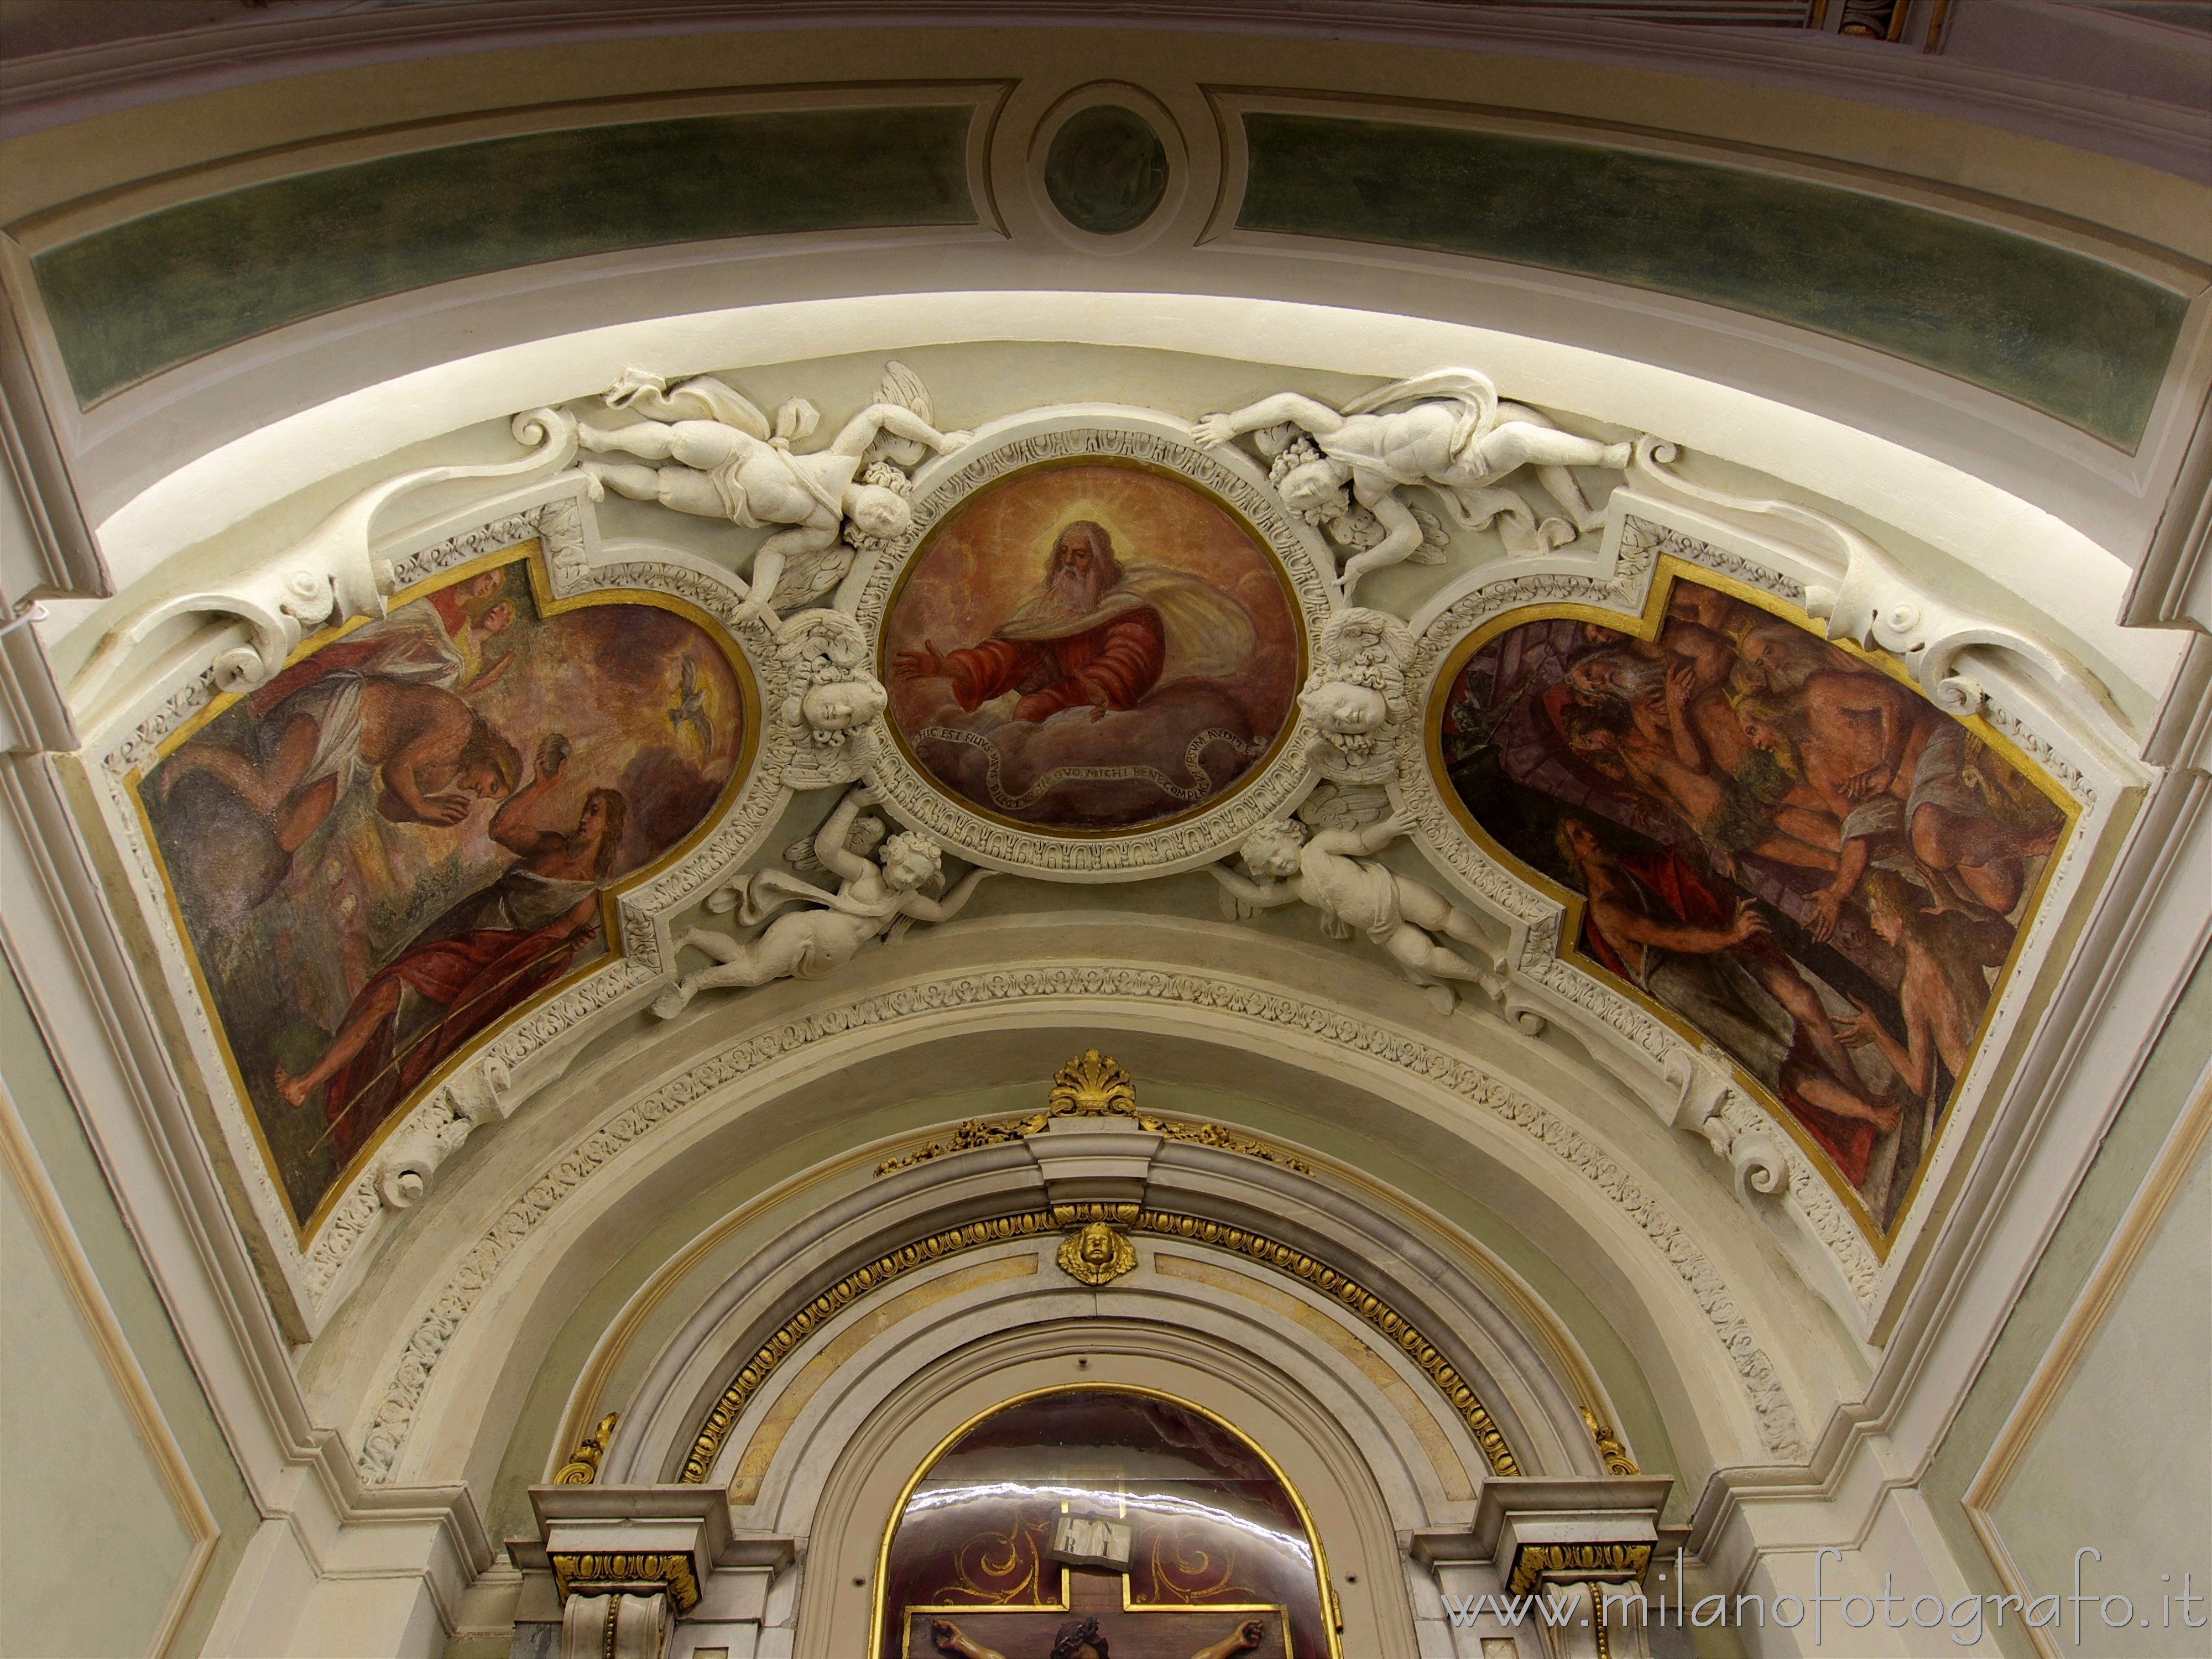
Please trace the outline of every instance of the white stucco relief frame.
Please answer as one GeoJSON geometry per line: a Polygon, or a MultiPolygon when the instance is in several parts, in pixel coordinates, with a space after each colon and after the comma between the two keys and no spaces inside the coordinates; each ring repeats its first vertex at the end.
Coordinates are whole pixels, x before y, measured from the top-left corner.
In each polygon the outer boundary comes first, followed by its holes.
{"type": "Polygon", "coordinates": [[[581,975],[480,1041],[403,1116],[383,1129],[374,1152],[323,1206],[311,1231],[298,1230],[269,1170],[246,1104],[237,1093],[126,780],[149,763],[167,735],[220,696],[216,663],[237,638],[236,628],[203,632],[189,653],[131,690],[88,738],[77,780],[121,857],[114,874],[129,888],[153,944],[196,1079],[196,1091],[234,1176],[234,1196],[277,1314],[301,1340],[311,1337],[350,1290],[369,1241],[392,1212],[418,1202],[433,1172],[479,1126],[502,1120],[559,1071],[591,1034],[636,1009],[673,966],[668,919],[696,902],[724,872],[750,856],[779,817],[792,792],[783,779],[795,735],[771,714],[783,698],[785,672],[768,627],[731,625],[744,591],[723,569],[694,554],[635,539],[602,543],[581,477],[572,471],[453,512],[377,543],[372,556],[391,564],[390,604],[405,603],[413,586],[472,560],[535,538],[540,541],[548,581],[556,599],[613,589],[666,593],[712,615],[738,647],[759,691],[762,716],[750,775],[735,782],[724,814],[672,865],[616,896],[620,944],[581,975]]]}
{"type": "MultiPolygon", "coordinates": [[[[1182,477],[1224,501],[1257,532],[1286,575],[1305,654],[1340,600],[1333,560],[1315,532],[1286,512],[1249,456],[1232,447],[1204,451],[1191,445],[1187,421],[1159,411],[1102,404],[1077,404],[1035,410],[981,428],[967,447],[927,465],[915,479],[915,526],[893,546],[848,574],[837,606],[853,611],[872,641],[880,631],[892,589],[930,532],[975,495],[1012,474],[1042,464],[1132,461],[1182,477]]],[[[908,825],[925,830],[962,857],[990,868],[1060,881],[1088,882],[1139,879],[1192,868],[1217,860],[1261,823],[1288,815],[1311,786],[1305,759],[1310,732],[1294,711],[1285,720],[1292,727],[1259,772],[1237,780],[1228,799],[1156,829],[1087,837],[1042,833],[991,819],[970,810],[917,770],[884,730],[873,777],[885,806],[908,825]]]]}
{"type": "Polygon", "coordinates": [[[457,1247],[411,1304],[418,1311],[388,1339],[380,1391],[372,1387],[349,1431],[362,1480],[374,1486],[432,1479],[434,1454],[416,1447],[418,1422],[477,1410],[444,1381],[449,1370],[467,1368],[479,1308],[494,1320],[518,1287],[506,1277],[516,1261],[535,1258],[539,1229],[566,1231],[569,1206],[602,1179],[620,1183],[658,1157],[656,1136],[684,1133],[735,1100],[769,1100],[797,1077],[834,1069],[872,1051],[981,1024],[1050,1019],[1110,1030],[1138,1018],[1152,1029],[1218,1035],[1237,1045],[1297,1055],[1303,1062],[1480,1122],[1477,1137],[1496,1137],[1607,1220],[1631,1255],[1656,1251],[1640,1269],[1711,1346],[1685,1339],[1702,1370],[1735,1382],[1725,1410],[1739,1460],[1802,1464],[1813,1449],[1790,1387],[1812,1384],[1788,1376],[1768,1349],[1780,1336],[1760,1330],[1709,1249],[1636,1166],[1558,1109],[1413,1030],[1268,984],[1262,977],[1169,967],[1121,967],[1010,951],[995,967],[890,976],[878,990],[856,997],[819,996],[661,1076],[501,1184],[514,1196],[457,1247]]]}
{"type": "MultiPolygon", "coordinates": [[[[2064,786],[2079,811],[1952,1116],[1884,1253],[1872,1245],[1826,1175],[1753,1100],[1730,1066],[1562,956],[1559,905],[1490,858],[1458,825],[1428,769],[1422,720],[1399,733],[1395,793],[1430,862],[1508,929],[1506,1014],[1533,1031],[1553,1018],[1571,1027],[1671,1125],[1698,1131],[1729,1164],[1738,1194],[1861,1338],[1875,1336],[1959,1158],[1978,1140],[1979,1110],[2006,1059],[2088,864],[2145,775],[2120,755],[2126,738],[2094,680],[2034,635],[1984,623],[1921,589],[1867,537],[1807,509],[1719,495],[1673,476],[1667,445],[1648,439],[1611,500],[1601,546],[1480,564],[1436,594],[1413,618],[1418,641],[1407,689],[1425,709],[1452,650],[1474,629],[1529,607],[1571,602],[1638,616],[1662,554],[1828,617],[1831,635],[1892,648],[1941,708],[1982,715],[2064,786]]],[[[433,1170],[478,1125],[506,1117],[596,1031],[633,1011],[675,967],[669,921],[757,853],[797,783],[795,730],[779,717],[791,671],[767,627],[729,628],[744,590],[715,561],[638,539],[602,544],[581,478],[572,471],[477,504],[375,544],[392,591],[534,535],[556,598],[617,587],[667,592],[716,617],[737,637],[762,697],[762,728],[751,775],[681,861],[619,896],[622,951],[487,1038],[398,1124],[303,1240],[295,1232],[225,1066],[124,779],[212,696],[237,629],[213,629],[95,719],[84,776],[155,941],[255,1234],[273,1297],[295,1330],[311,1335],[345,1293],[385,1212],[416,1203],[433,1170]]],[[[1019,470],[1054,461],[1130,460],[1192,480],[1245,517],[1282,565],[1309,642],[1340,603],[1331,554],[1279,502],[1248,454],[1194,447],[1180,416],[1114,405],[1074,404],[1033,409],[984,426],[965,448],[927,464],[915,479],[915,525],[887,549],[857,560],[833,602],[874,638],[898,576],[933,527],[977,491],[1019,470]]],[[[1302,719],[1259,771],[1219,805],[1151,830],[1083,839],[1035,833],[970,812],[907,762],[878,717],[871,775],[890,813],[975,863],[1048,880],[1096,883],[1170,874],[1229,856],[1255,826],[1288,815],[1313,783],[1313,728],[1302,719]]]]}
{"type": "Polygon", "coordinates": [[[1534,1029],[1554,1018],[1569,1025],[1670,1125],[1702,1134],[1730,1166],[1737,1194],[1755,1216],[1778,1205],[1790,1220],[1773,1231],[1802,1275],[1862,1340],[1878,1340],[1895,1293],[1905,1285],[1960,1163],[1976,1147],[2024,1026],[2040,1006],[2057,940],[2069,933],[2099,848],[2127,823],[2148,772],[2124,755],[2125,737],[2094,679],[2036,637],[1989,626],[1926,593],[1866,538],[1804,508],[1729,498],[1683,483],[1664,469],[1672,451],[1646,440],[1626,483],[1613,493],[1601,548],[1484,565],[1444,588],[1418,612],[1409,691],[1431,720],[1440,677],[1459,643],[1475,629],[1526,608],[1570,602],[1640,617],[1662,556],[1707,569],[1829,620],[1831,637],[1848,638],[1853,599],[1874,611],[1867,645],[1890,645],[1936,705],[1950,714],[1978,713],[2068,792],[2078,811],[2072,831],[2057,848],[2011,971],[1993,1001],[1983,1039],[1883,1251],[1875,1247],[1826,1175],[1754,1099],[1725,1054],[1693,1044],[1632,999],[1566,958],[1559,902],[1500,863],[1466,832],[1444,799],[1419,732],[1401,739],[1396,794],[1429,858],[1464,894],[1510,930],[1505,1012],[1534,1029]],[[1843,556],[1741,521],[1778,516],[1807,540],[1832,539],[1843,556]]]}

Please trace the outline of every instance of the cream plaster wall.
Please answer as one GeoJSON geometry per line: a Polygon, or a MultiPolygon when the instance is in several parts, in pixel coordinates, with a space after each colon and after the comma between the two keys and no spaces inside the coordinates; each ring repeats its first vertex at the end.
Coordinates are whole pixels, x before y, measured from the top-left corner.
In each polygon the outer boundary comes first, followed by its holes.
{"type": "MultiPolygon", "coordinates": [[[[2104,1654],[2157,1659],[2212,1644],[2212,1630],[2189,1636],[2159,1598],[2181,1590],[2185,1572],[2198,1595],[2212,1595],[2212,1149],[2200,1150],[2186,1181],[1990,1515],[2025,1582],[2035,1593],[2071,1592],[2076,1549],[2093,1547],[2100,1555],[2083,1562],[2082,1583],[2089,1592],[2130,1596],[2139,1624],[2125,1624],[2118,1606],[2096,1610],[2090,1638],[2104,1654]]],[[[2194,1607],[2191,1618],[2212,1621],[2212,1600],[2194,1607]]]]}
{"type": "MultiPolygon", "coordinates": [[[[2006,1421],[2051,1345],[2212,1055],[2212,958],[2201,963],[2166,1018],[2161,1036],[2142,1066],[2124,1104],[1932,1461],[1923,1483],[1929,1510],[1968,1583],[1985,1595],[2005,1589],[1967,1519],[1963,1500],[2006,1421]]],[[[2151,1507],[2160,1492],[2181,1497],[2172,1480],[2157,1480],[2150,1490],[2122,1461],[2123,1416],[2169,1431],[2193,1405],[2200,1425],[2207,1414],[2203,1396],[2208,1358],[2199,1346],[2193,1377],[2188,1366],[2143,1374],[2099,1401],[2100,1434],[2054,1474],[2043,1493],[2054,1527],[2084,1507],[2112,1503],[2151,1507]]],[[[2008,1659],[2030,1659],[2035,1650],[2014,1627],[1990,1635],[2008,1659]]],[[[2116,1308],[2109,1321],[2119,1340],[2130,1340],[2127,1314],[2116,1308]]],[[[2200,1275],[2209,1245],[2201,1223],[2193,1238],[2200,1275]]],[[[2189,1315],[2153,1309],[2154,1321],[2169,1326],[2189,1315]]],[[[2166,1470],[2185,1472],[2189,1466],[2179,1457],[2160,1461],[2166,1470]]],[[[2117,1569],[2106,1588],[2126,1592],[2117,1569]]],[[[2065,1589],[2071,1590],[2070,1548],[2067,1547],[2065,1589]]],[[[2148,1568],[2149,1576],[2183,1568],[2148,1568]]],[[[2086,1535],[2076,1542],[2103,1545],[2086,1535]]],[[[2212,1564],[2202,1576],[2212,1583],[2212,1564]]]]}
{"type": "Polygon", "coordinates": [[[206,1508],[198,1516],[182,1512],[156,1457],[25,1206],[24,1188],[0,1159],[0,1654],[36,1659],[144,1652],[180,1593],[167,1651],[197,1653],[260,1516],[123,1220],[12,974],[0,975],[0,1062],[7,1105],[53,1193],[102,1303],[147,1389],[146,1399],[206,1508]],[[58,1592],[58,1585],[99,1584],[98,1596],[58,1592]],[[212,1547],[196,1560],[203,1528],[212,1524],[212,1547]]]}
{"type": "Polygon", "coordinates": [[[90,1659],[147,1652],[155,1642],[177,1583],[191,1560],[195,1541],[173,1508],[156,1468],[26,1206],[26,1198],[12,1178],[0,1181],[0,1322],[8,1334],[0,1346],[0,1466],[7,1492],[0,1520],[0,1654],[30,1659],[90,1659]],[[94,1585],[99,1594],[81,1596],[68,1587],[94,1585]]]}

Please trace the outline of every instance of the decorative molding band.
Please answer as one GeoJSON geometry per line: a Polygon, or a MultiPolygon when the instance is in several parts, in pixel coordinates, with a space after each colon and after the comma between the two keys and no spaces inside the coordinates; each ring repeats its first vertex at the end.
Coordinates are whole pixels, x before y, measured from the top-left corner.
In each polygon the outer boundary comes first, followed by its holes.
{"type": "MultiPolygon", "coordinates": [[[[935,1232],[883,1255],[844,1276],[785,1321],[726,1387],[702,1424],[677,1479],[683,1485],[703,1484],[720,1449],[742,1410],[784,1358],[856,1299],[916,1268],[963,1251],[1054,1231],[1056,1224],[1051,1210],[1036,1209],[975,1222],[935,1232]]],[[[1082,1206],[1060,1208],[1103,1209],[1107,1206],[1082,1206]]]]}
{"type": "Polygon", "coordinates": [[[1516,1595],[1527,1595],[1546,1577],[1566,1577],[1578,1582],[1618,1583],[1639,1581],[1649,1569],[1654,1547],[1648,1543],[1528,1544],[1517,1550],[1508,1576],[1507,1594],[1516,1595]]]}
{"type": "Polygon", "coordinates": [[[868,1027],[902,1028],[936,1020],[950,1010],[1103,1000],[1195,1009],[1243,1020],[1271,1035],[1293,1030],[1348,1048],[1451,1093],[1498,1123],[1512,1127],[1594,1186],[1650,1244],[1696,1302],[1739,1377],[1768,1455],[1793,1465],[1807,1456],[1809,1443],[1768,1356],[1717,1267],[1663,1202],[1581,1129],[1466,1060],[1419,1039],[1306,1000],[1205,973],[1049,963],[950,975],[824,1007],[737,1040],[629,1103],[565,1148],[480,1234],[421,1314],[364,1434],[356,1462],[364,1480],[377,1486],[392,1481],[421,1404],[442,1357],[515,1249],[599,1170],[664,1123],[780,1058],[868,1027]]]}
{"type": "Polygon", "coordinates": [[[842,1278],[783,1322],[726,1388],[700,1426],[678,1478],[682,1484],[704,1483],[729,1433],[745,1407],[785,1358],[854,1302],[916,1268],[963,1251],[1056,1231],[1116,1224],[1236,1252],[1305,1283],[1381,1334],[1421,1370],[1475,1437],[1494,1475],[1510,1476],[1522,1473],[1496,1422],[1455,1367],[1413,1323],[1349,1277],[1292,1247],[1248,1230],[1183,1213],[1153,1211],[1132,1203],[1059,1204],[942,1230],[884,1255],[842,1278]]]}
{"type": "Polygon", "coordinates": [[[689,1613],[700,1601],[700,1588],[691,1556],[685,1553],[648,1553],[591,1552],[550,1555],[558,1595],[563,1601],[573,1595],[646,1595],[666,1592],[678,1613],[689,1613]]]}
{"type": "Polygon", "coordinates": [[[1211,1245],[1238,1254],[1297,1279],[1333,1299],[1396,1346],[1424,1374],[1475,1437],[1495,1476],[1514,1476],[1523,1473],[1494,1420],[1458,1372],[1416,1327],[1357,1282],[1306,1254],[1258,1233],[1188,1214],[1140,1210],[1128,1222],[1141,1230],[1211,1245]]]}
{"type": "Polygon", "coordinates": [[[1068,1115],[1117,1115],[1133,1119],[1140,1129],[1170,1140],[1207,1146],[1258,1158],[1311,1176],[1311,1166],[1264,1141],[1212,1122],[1161,1117],[1138,1110],[1133,1084],[1126,1070],[1093,1048],[1060,1069],[1044,1111],[993,1120],[969,1118],[950,1133],[882,1162],[875,1171],[878,1177],[947,1155],[1027,1139],[1043,1131],[1054,1118],[1068,1115]]]}

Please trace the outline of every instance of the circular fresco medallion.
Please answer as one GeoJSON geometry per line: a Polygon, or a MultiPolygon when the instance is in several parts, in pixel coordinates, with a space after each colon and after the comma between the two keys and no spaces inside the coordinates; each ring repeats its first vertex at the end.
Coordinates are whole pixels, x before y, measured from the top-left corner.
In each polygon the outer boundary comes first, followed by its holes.
{"type": "Polygon", "coordinates": [[[1248,517],[1188,476],[1133,458],[1076,456],[1021,468],[967,494],[937,518],[902,571],[886,606],[880,651],[890,699],[886,719],[902,755],[927,781],[988,821],[1061,836],[1117,836],[1147,831],[1220,807],[1260,775],[1290,732],[1305,663],[1301,606],[1279,558],[1248,517]]]}

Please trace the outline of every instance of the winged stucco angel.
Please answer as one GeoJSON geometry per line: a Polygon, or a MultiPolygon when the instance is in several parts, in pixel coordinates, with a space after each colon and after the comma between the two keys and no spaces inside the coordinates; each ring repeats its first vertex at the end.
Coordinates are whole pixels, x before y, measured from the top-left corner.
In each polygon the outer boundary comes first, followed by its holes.
{"type": "Polygon", "coordinates": [[[930,452],[948,453],[967,443],[969,433],[939,431],[928,389],[910,368],[890,362],[875,401],[850,419],[824,449],[802,453],[794,448],[817,429],[821,413],[809,400],[793,397],[779,405],[772,420],[744,395],[714,376],[693,376],[670,388],[659,375],[627,369],[604,396],[605,404],[645,417],[616,428],[580,423],[577,441],[586,450],[638,456],[640,463],[588,460],[580,464],[596,500],[609,488],[624,496],[747,527],[774,527],[754,555],[747,599],[734,619],[739,624],[806,603],[830,589],[847,572],[856,552],[902,535],[912,525],[908,471],[930,452]]]}

